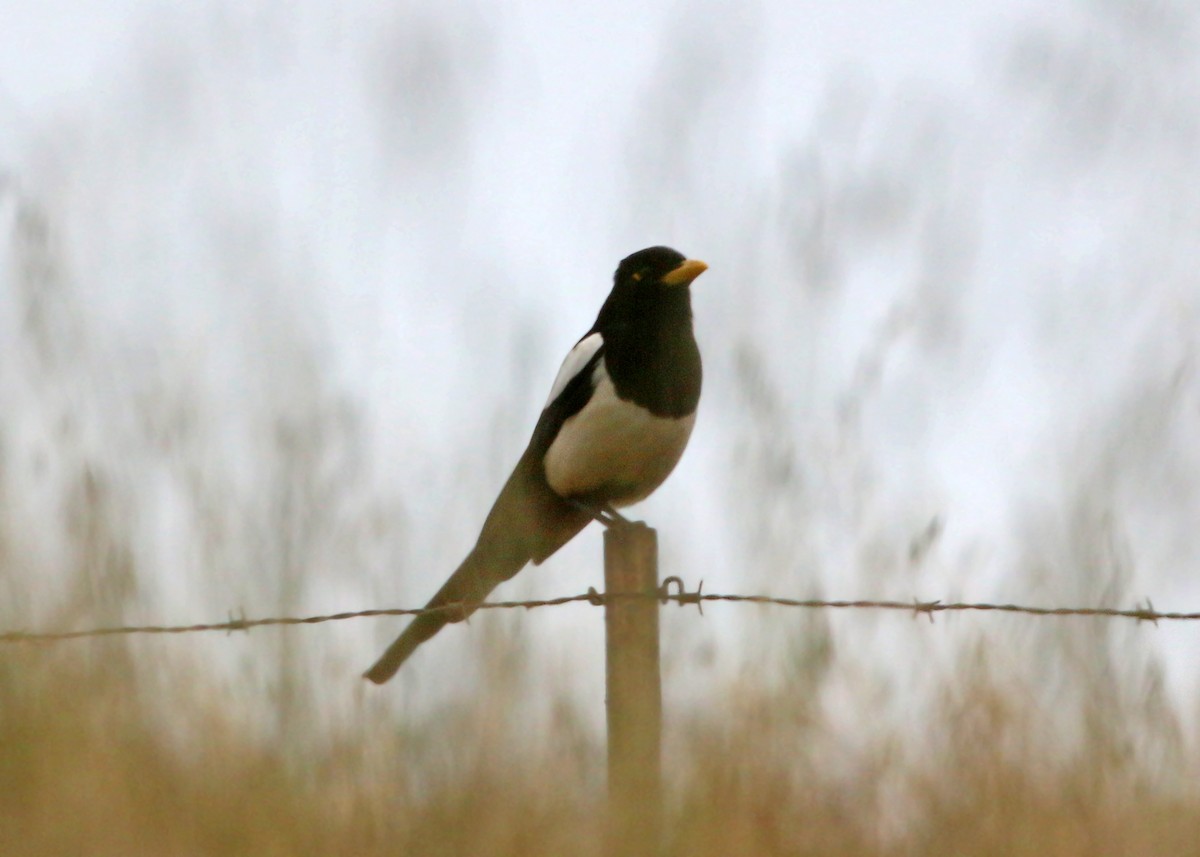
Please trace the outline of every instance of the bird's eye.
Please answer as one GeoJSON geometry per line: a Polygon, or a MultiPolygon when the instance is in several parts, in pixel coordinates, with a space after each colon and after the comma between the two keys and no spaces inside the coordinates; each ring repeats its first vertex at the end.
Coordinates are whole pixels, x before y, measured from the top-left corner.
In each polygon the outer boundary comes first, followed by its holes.
{"type": "Polygon", "coordinates": [[[647,273],[648,269],[643,269],[639,271],[632,274],[632,280],[636,282],[640,282],[643,278],[646,273],[647,273]]]}

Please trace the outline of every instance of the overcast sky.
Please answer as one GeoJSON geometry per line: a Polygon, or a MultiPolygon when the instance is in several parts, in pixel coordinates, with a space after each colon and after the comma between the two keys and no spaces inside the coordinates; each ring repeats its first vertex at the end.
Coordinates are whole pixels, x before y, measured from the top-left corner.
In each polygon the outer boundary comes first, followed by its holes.
{"type": "MultiPolygon", "coordinates": [[[[518,456],[564,353],[592,322],[620,257],[663,242],[710,263],[693,293],[707,382],[694,441],[674,477],[637,512],[660,530],[662,572],[717,590],[803,596],[956,599],[1197,609],[1200,404],[1195,373],[1200,287],[1200,16],[1185,3],[1076,2],[1048,11],[1033,2],[506,3],[502,4],[14,2],[0,2],[0,221],[6,237],[0,257],[0,454],[5,544],[32,577],[16,584],[48,623],[86,506],[114,533],[105,549],[132,556],[136,594],[117,608],[126,621],[177,622],[422,604],[469,548],[492,498],[518,456]]],[[[950,668],[963,640],[988,634],[1017,652],[1015,671],[1033,670],[1044,632],[1027,620],[968,615],[928,625],[901,619],[713,609],[702,619],[669,610],[664,625],[669,701],[689,699],[716,676],[784,665],[806,628],[833,635],[842,663],[895,676],[937,657],[950,668]]],[[[519,624],[531,659],[599,710],[600,613],[583,608],[480,619],[447,631],[405,669],[395,696],[453,699],[470,691],[489,628],[519,624]]],[[[399,620],[368,620],[290,632],[294,649],[347,698],[399,620]]],[[[1194,703],[1195,631],[1166,626],[1116,631],[1108,641],[1131,677],[1161,656],[1177,703],[1194,703]]],[[[592,532],[496,593],[503,597],[571,595],[601,582],[599,533],[592,532]]],[[[190,656],[268,679],[281,661],[252,640],[217,638],[189,644],[190,656]]],[[[832,677],[826,692],[854,711],[855,681],[832,677]]],[[[68,617],[78,626],[111,618],[85,609],[68,617]]]]}

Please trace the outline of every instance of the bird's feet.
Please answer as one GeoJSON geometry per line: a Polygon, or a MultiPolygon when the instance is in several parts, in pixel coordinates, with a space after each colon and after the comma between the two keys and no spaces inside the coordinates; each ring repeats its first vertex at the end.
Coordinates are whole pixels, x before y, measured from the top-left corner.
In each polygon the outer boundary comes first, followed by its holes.
{"type": "Polygon", "coordinates": [[[631,525],[631,521],[623,516],[609,504],[592,504],[581,500],[569,499],[570,504],[607,528],[621,527],[631,525]]]}

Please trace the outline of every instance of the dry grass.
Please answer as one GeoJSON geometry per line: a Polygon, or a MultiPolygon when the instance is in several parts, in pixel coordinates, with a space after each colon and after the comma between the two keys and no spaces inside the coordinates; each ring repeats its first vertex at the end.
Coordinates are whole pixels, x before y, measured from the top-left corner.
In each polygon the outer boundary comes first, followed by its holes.
{"type": "MultiPolygon", "coordinates": [[[[600,854],[602,802],[598,782],[603,755],[569,713],[552,721],[551,734],[533,742],[504,740],[521,729],[506,716],[504,701],[387,740],[351,734],[321,749],[288,750],[252,734],[201,681],[167,706],[140,682],[118,643],[92,648],[8,649],[0,667],[0,853],[10,857],[45,855],[297,854],[544,855],[600,854]],[[186,738],[164,728],[164,713],[170,724],[185,726],[186,738]]],[[[1185,789],[1171,789],[1111,747],[1090,747],[1064,758],[1048,758],[1036,711],[1004,692],[978,663],[927,726],[931,751],[917,756],[885,748],[849,775],[833,772],[822,753],[810,750],[821,730],[795,689],[769,692],[737,687],[728,709],[672,725],[689,736],[667,762],[672,776],[669,853],[680,855],[1123,855],[1191,853],[1200,839],[1200,801],[1185,789]],[[899,805],[906,821],[894,824],[899,805]]]]}

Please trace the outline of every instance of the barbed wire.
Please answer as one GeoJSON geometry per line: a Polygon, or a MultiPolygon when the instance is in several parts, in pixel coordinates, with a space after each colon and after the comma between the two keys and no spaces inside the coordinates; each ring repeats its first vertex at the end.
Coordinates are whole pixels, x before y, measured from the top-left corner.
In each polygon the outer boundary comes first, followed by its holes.
{"type": "MultiPolygon", "coordinates": [[[[1200,612],[1159,612],[1148,599],[1143,606],[1128,608],[1100,607],[1043,607],[1004,603],[924,601],[799,599],[766,595],[715,594],[703,592],[703,581],[694,593],[686,591],[680,577],[670,577],[664,580],[657,591],[601,593],[590,587],[586,593],[549,599],[485,602],[474,605],[479,610],[532,609],[582,603],[597,606],[624,599],[653,599],[665,604],[674,602],[682,606],[695,604],[703,614],[703,603],[717,602],[766,605],[806,609],[858,609],[907,612],[913,616],[926,615],[932,623],[935,614],[946,612],[996,612],[1041,617],[1086,617],[1132,619],[1139,622],[1180,621],[1200,621],[1200,612]]],[[[229,633],[270,626],[310,625],[343,620],[388,616],[397,617],[459,612],[465,606],[456,602],[435,607],[411,608],[381,608],[303,617],[231,618],[224,622],[181,625],[140,625],[103,627],[68,631],[0,631],[0,643],[43,643],[95,637],[142,634],[178,634],[223,631],[229,633]]]]}

